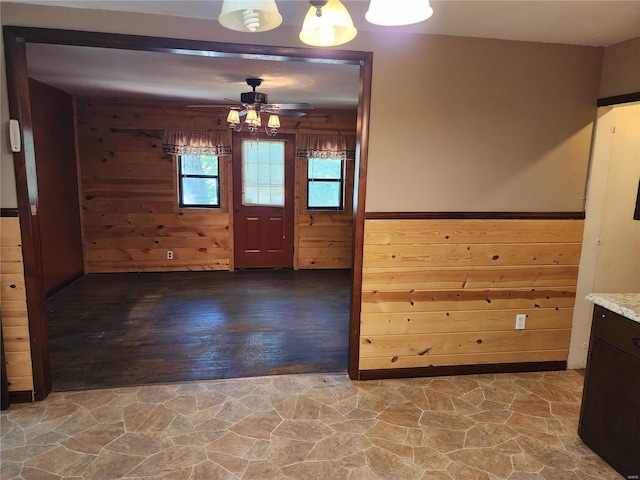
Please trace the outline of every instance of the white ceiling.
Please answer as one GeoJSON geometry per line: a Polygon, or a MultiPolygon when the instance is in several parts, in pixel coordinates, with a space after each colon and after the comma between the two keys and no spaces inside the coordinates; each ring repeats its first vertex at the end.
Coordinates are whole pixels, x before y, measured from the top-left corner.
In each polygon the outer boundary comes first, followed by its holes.
{"type": "MultiPolygon", "coordinates": [[[[45,45],[28,45],[29,73],[36,79],[75,95],[116,95],[132,97],[156,97],[201,102],[224,103],[224,98],[239,99],[240,92],[249,91],[243,79],[253,76],[266,80],[258,90],[269,94],[269,101],[273,103],[309,102],[317,107],[340,108],[354,107],[357,103],[358,67],[294,62],[252,61],[77,47],[45,45]]],[[[417,25],[394,28],[404,32],[599,46],[605,46],[640,36],[640,1],[565,1],[555,0],[537,1],[431,0],[434,17],[417,25]]],[[[187,1],[144,1],[24,0],[18,3],[34,3],[70,7],[125,11],[191,17],[216,21],[223,0],[187,1]]],[[[300,25],[309,5],[306,0],[276,0],[285,25],[300,25]]],[[[343,0],[359,30],[372,31],[390,28],[371,25],[363,18],[369,4],[368,0],[343,0]]]]}
{"type": "Polygon", "coordinates": [[[197,56],[152,52],[83,47],[63,45],[27,44],[27,53],[29,75],[37,80],[73,95],[100,96],[177,100],[195,104],[230,104],[225,99],[240,101],[240,94],[251,90],[244,79],[251,77],[264,79],[263,84],[256,90],[267,94],[270,103],[309,103],[317,108],[357,108],[358,98],[359,67],[352,65],[333,65],[304,62],[290,62],[197,56]]]}

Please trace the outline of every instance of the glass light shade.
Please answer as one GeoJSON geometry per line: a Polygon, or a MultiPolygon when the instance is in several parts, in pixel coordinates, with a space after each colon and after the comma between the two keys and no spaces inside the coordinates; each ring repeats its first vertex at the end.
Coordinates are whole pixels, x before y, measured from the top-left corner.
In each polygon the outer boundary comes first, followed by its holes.
{"type": "Polygon", "coordinates": [[[317,9],[313,6],[309,9],[305,17],[299,37],[302,42],[309,45],[321,47],[337,46],[349,42],[357,35],[357,31],[353,24],[351,17],[345,6],[338,0],[329,0],[327,4],[321,8],[322,15],[319,17],[316,15],[317,9]]]}
{"type": "Polygon", "coordinates": [[[268,127],[271,128],[280,128],[280,123],[278,115],[270,115],[268,123],[268,127]]]}
{"type": "Polygon", "coordinates": [[[365,15],[366,20],[370,23],[385,26],[398,26],[414,24],[425,20],[432,16],[433,12],[429,0],[371,0],[369,8],[365,15]]]}
{"type": "Polygon", "coordinates": [[[282,17],[278,10],[275,0],[224,0],[221,12],[218,18],[220,24],[229,29],[242,32],[261,32],[271,30],[279,26],[282,22],[282,17]]]}
{"type": "Polygon", "coordinates": [[[238,124],[240,123],[239,114],[237,110],[230,110],[227,118],[227,122],[233,124],[238,124]]]}
{"type": "Polygon", "coordinates": [[[255,110],[249,109],[246,116],[245,123],[252,124],[257,122],[258,118],[257,114],[255,110]]]}

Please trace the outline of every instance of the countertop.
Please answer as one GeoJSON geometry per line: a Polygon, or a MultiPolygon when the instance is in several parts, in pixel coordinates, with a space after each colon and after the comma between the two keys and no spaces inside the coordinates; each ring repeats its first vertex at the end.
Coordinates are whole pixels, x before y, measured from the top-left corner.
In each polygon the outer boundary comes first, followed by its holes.
{"type": "Polygon", "coordinates": [[[621,315],[636,322],[640,323],[640,293],[601,293],[603,294],[594,293],[587,295],[586,299],[598,305],[621,315]]]}

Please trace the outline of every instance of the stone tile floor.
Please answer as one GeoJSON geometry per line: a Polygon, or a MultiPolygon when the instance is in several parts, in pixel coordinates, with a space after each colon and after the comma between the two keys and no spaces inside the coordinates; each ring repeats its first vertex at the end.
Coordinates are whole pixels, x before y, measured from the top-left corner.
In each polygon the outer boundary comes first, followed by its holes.
{"type": "Polygon", "coordinates": [[[197,479],[338,479],[529,480],[577,480],[622,478],[578,439],[577,432],[583,377],[576,371],[468,376],[353,382],[343,375],[291,375],[50,394],[48,400],[28,405],[15,405],[1,415],[1,479],[114,479],[118,478],[197,479]]]}

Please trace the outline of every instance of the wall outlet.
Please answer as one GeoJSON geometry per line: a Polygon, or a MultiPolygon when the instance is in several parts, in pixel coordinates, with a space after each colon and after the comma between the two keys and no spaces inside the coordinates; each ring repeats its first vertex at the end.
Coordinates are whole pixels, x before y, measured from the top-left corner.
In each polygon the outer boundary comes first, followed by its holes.
{"type": "Polygon", "coordinates": [[[167,252],[167,259],[169,260],[173,260],[174,256],[173,255],[173,251],[169,250],[167,252]]]}
{"type": "Polygon", "coordinates": [[[517,314],[516,317],[515,329],[522,330],[526,329],[525,328],[526,315],[524,314],[517,314]]]}

